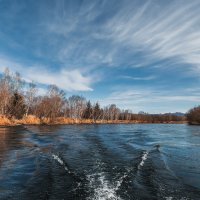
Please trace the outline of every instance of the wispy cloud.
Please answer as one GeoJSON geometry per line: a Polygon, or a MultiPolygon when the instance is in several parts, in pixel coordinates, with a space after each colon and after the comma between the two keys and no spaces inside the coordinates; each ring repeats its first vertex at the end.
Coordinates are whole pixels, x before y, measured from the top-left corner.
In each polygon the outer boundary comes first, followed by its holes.
{"type": "Polygon", "coordinates": [[[146,1],[142,3],[139,1],[132,1],[120,3],[120,9],[116,8],[110,16],[106,13],[111,8],[109,3],[100,3],[96,1],[91,4],[83,4],[78,8],[79,12],[75,15],[72,11],[77,8],[72,8],[71,12],[65,11],[66,6],[63,2],[57,3],[54,12],[54,20],[48,21],[44,21],[46,25],[43,34],[51,36],[45,39],[51,40],[52,45],[60,46],[56,54],[56,58],[63,62],[67,60],[73,60],[73,63],[79,65],[84,63],[91,69],[101,65],[119,67],[142,67],[148,65],[152,65],[160,60],[170,59],[170,67],[168,63],[160,65],[160,68],[174,67],[174,64],[188,64],[185,69],[188,73],[193,72],[200,72],[199,66],[200,62],[199,58],[200,52],[200,41],[199,37],[200,33],[200,4],[198,0],[190,1],[171,1],[167,3],[159,1],[146,1]],[[61,41],[57,38],[53,38],[54,33],[66,39],[61,41]],[[101,23],[97,22],[98,19],[102,19],[101,23]]]}
{"type": "Polygon", "coordinates": [[[160,109],[163,112],[169,112],[177,111],[186,112],[190,108],[188,107],[183,107],[182,103],[189,105],[194,105],[199,103],[200,101],[200,96],[195,91],[188,93],[188,89],[183,90],[181,91],[177,91],[176,89],[170,92],[160,88],[144,87],[134,87],[130,88],[130,87],[125,90],[122,88],[118,88],[112,92],[109,96],[101,100],[101,104],[105,105],[114,103],[118,105],[122,108],[130,108],[136,112],[143,110],[153,113],[158,113],[160,109]]]}
{"type": "Polygon", "coordinates": [[[123,104],[127,107],[137,107],[145,110],[147,106],[156,108],[162,105],[174,107],[173,102],[184,109],[198,102],[198,90],[195,94],[192,90],[183,90],[187,86],[193,88],[195,82],[199,85],[200,69],[200,4],[199,0],[188,1],[178,0],[168,1],[152,0],[128,0],[120,1],[116,4],[115,0],[104,1],[98,0],[92,1],[64,1],[36,1],[16,3],[7,3],[7,9],[0,8],[0,44],[0,66],[1,72],[6,65],[13,71],[19,71],[25,79],[34,81],[44,85],[55,84],[64,90],[73,91],[93,91],[93,97],[99,99],[104,95],[108,95],[102,102],[123,104]],[[124,89],[111,90],[118,85],[124,85],[124,89]],[[162,85],[164,89],[157,87],[162,85]],[[170,91],[176,88],[176,92],[170,91]],[[6,58],[1,56],[5,54],[6,58]],[[131,88],[133,84],[135,88],[131,88]]]}
{"type": "MultiPolygon", "coordinates": [[[[112,0],[108,2],[104,1],[97,1],[80,3],[74,2],[57,1],[46,4],[41,3],[38,12],[38,20],[35,24],[35,30],[30,27],[23,27],[23,24],[18,26],[23,30],[25,29],[30,37],[34,39],[30,51],[34,54],[52,60],[68,64],[68,69],[74,66],[96,68],[102,65],[120,67],[141,67],[158,61],[164,59],[171,59],[178,63],[188,64],[187,70],[200,71],[199,67],[200,41],[199,37],[200,33],[200,4],[198,0],[188,1],[183,1],[179,0],[166,2],[157,0],[153,1],[124,1],[116,5],[116,2],[112,0]],[[30,28],[31,33],[27,32],[30,28]]],[[[15,5],[12,9],[13,16],[16,18],[22,9],[15,5]]],[[[23,45],[27,46],[29,37],[26,37],[23,45]]],[[[15,31],[15,26],[8,25],[10,29],[15,31]]],[[[4,13],[5,17],[9,17],[10,14],[4,13]]]]}
{"type": "MultiPolygon", "coordinates": [[[[144,5],[135,8],[130,5],[129,7],[125,7],[112,19],[107,23],[106,30],[110,33],[106,35],[121,46],[124,45],[134,49],[133,51],[141,51],[146,54],[143,60],[138,60],[142,63],[151,63],[163,59],[173,59],[179,63],[188,63],[188,70],[194,70],[200,72],[199,63],[200,65],[200,37],[199,39],[200,31],[200,2],[195,0],[193,1],[171,1],[166,4],[160,1],[149,1],[144,5]]],[[[133,2],[132,6],[134,6],[133,2]]]]}
{"type": "MultiPolygon", "coordinates": [[[[68,64],[68,68],[73,68],[74,65],[80,68],[84,65],[84,68],[96,68],[102,65],[120,67],[142,67],[156,62],[163,59],[172,59],[174,62],[188,64],[187,71],[200,71],[199,67],[200,41],[199,37],[200,33],[200,4],[198,0],[190,1],[180,1],[182,0],[171,1],[167,3],[163,1],[139,1],[125,1],[116,6],[114,1],[105,2],[101,1],[86,2],[81,4],[75,3],[68,3],[64,1],[57,1],[48,5],[41,4],[38,14],[39,19],[36,28],[29,34],[34,38],[32,52],[37,55],[52,60],[68,64]],[[47,47],[48,51],[44,48],[47,47]]],[[[160,67],[169,67],[163,65],[160,67]]],[[[28,43],[25,38],[26,44],[28,43]]]]}
{"type": "Polygon", "coordinates": [[[120,78],[132,80],[141,81],[147,81],[156,79],[156,76],[151,76],[141,77],[127,76],[120,76],[120,78]]]}

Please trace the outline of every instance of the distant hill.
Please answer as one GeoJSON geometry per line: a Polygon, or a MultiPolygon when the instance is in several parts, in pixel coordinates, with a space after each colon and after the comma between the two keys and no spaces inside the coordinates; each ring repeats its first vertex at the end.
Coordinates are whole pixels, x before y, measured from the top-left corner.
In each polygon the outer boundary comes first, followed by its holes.
{"type": "Polygon", "coordinates": [[[177,112],[173,113],[165,113],[165,114],[179,116],[185,116],[185,113],[177,112]]]}

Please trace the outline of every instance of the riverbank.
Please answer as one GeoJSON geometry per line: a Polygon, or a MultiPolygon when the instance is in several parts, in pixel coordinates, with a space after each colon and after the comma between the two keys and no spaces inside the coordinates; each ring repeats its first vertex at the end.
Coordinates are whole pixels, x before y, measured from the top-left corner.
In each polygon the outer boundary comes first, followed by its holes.
{"type": "Polygon", "coordinates": [[[145,121],[131,120],[98,120],[94,121],[93,119],[76,119],[61,117],[56,118],[52,120],[53,119],[47,118],[41,118],[41,119],[33,115],[29,115],[22,118],[23,119],[18,119],[12,118],[10,119],[4,116],[0,116],[0,126],[8,126],[27,125],[56,125],[75,124],[118,124],[129,124],[148,123],[160,123],[179,124],[183,124],[188,122],[186,121],[170,121],[162,122],[158,121],[152,122],[145,121]]]}

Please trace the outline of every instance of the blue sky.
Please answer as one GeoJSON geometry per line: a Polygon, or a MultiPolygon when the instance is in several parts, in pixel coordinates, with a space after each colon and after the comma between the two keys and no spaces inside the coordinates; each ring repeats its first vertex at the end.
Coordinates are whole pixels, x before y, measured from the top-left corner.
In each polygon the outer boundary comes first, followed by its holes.
{"type": "Polygon", "coordinates": [[[43,93],[47,84],[55,84],[65,91],[67,95],[76,94],[83,95],[93,101],[98,101],[103,105],[114,103],[123,108],[130,108],[133,112],[144,111],[151,113],[161,113],[178,111],[185,112],[190,108],[200,103],[200,1],[177,0],[120,0],[101,0],[97,1],[71,0],[0,0],[0,72],[4,71],[5,67],[9,67],[11,71],[19,71],[26,81],[33,81],[38,84],[39,92],[43,93]]]}

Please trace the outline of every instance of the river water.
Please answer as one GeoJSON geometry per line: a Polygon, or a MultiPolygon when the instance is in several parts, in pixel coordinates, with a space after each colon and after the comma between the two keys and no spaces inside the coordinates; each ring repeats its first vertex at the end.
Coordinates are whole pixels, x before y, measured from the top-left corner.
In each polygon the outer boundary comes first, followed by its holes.
{"type": "Polygon", "coordinates": [[[147,200],[161,199],[168,200],[179,200],[200,199],[200,126],[177,125],[167,124],[142,124],[124,125],[73,125],[51,126],[34,126],[0,127],[0,199],[11,200],[18,199],[23,200],[32,199],[68,200],[72,199],[79,200],[147,200]]]}

